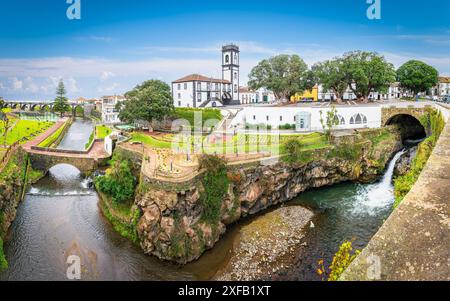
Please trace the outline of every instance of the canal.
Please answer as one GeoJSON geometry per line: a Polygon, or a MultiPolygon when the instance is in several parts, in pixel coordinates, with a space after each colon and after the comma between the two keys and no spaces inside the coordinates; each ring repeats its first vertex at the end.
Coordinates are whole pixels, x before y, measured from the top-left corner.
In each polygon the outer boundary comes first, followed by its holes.
{"type": "MultiPolygon", "coordinates": [[[[195,262],[182,267],[144,255],[139,247],[118,235],[102,215],[98,206],[98,196],[95,190],[89,187],[89,179],[84,178],[76,168],[66,165],[57,165],[51,169],[46,177],[28,189],[23,202],[19,206],[16,219],[9,232],[5,245],[5,254],[10,265],[8,270],[0,274],[0,280],[66,280],[67,257],[71,255],[80,256],[82,265],[82,280],[200,280],[211,279],[217,271],[226,264],[240,227],[259,217],[248,218],[231,227],[215,247],[195,262]]],[[[321,280],[316,273],[318,259],[323,258],[329,266],[333,255],[344,240],[351,240],[356,248],[363,248],[389,215],[394,201],[392,179],[394,164],[391,163],[383,179],[378,183],[366,185],[345,183],[304,193],[286,205],[293,206],[305,206],[315,211],[314,226],[308,230],[305,239],[306,245],[298,255],[294,266],[281,275],[279,279],[298,280],[321,280]]],[[[81,121],[73,124],[60,146],[71,149],[83,149],[92,131],[92,123],[81,121]]]]}

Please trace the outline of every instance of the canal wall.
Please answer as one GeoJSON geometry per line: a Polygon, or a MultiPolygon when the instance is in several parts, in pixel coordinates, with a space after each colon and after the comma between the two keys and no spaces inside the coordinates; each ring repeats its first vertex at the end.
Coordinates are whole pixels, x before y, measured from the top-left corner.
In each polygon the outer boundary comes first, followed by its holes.
{"type": "Polygon", "coordinates": [[[368,131],[360,135],[358,142],[320,150],[316,150],[288,162],[284,159],[275,163],[258,162],[252,164],[234,165],[228,168],[228,172],[224,178],[213,179],[213,184],[222,187],[219,183],[226,183],[226,190],[219,204],[217,221],[204,217],[205,209],[214,205],[210,203],[211,198],[206,194],[216,194],[216,190],[205,186],[206,174],[200,174],[184,183],[165,182],[142,175],[135,203],[142,213],[136,227],[140,244],[145,253],[159,258],[184,264],[197,259],[207,250],[213,247],[225,232],[227,226],[246,216],[255,214],[275,205],[290,201],[306,190],[335,184],[347,181],[372,182],[381,175],[389,161],[402,146],[399,132],[391,128],[368,131]]]}
{"type": "Polygon", "coordinates": [[[346,281],[363,281],[372,280],[395,281],[450,281],[450,275],[449,253],[450,239],[449,233],[450,227],[450,204],[449,200],[450,190],[450,148],[450,124],[448,120],[434,149],[416,183],[398,207],[384,224],[362,252],[351,264],[339,279],[346,281]]]}

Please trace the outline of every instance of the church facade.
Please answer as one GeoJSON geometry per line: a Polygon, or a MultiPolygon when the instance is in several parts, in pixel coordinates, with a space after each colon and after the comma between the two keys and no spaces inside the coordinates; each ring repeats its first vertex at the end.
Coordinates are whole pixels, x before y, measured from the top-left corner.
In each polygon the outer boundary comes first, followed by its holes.
{"type": "Polygon", "coordinates": [[[175,107],[205,108],[208,107],[220,107],[228,105],[240,105],[239,88],[240,73],[239,68],[240,51],[238,46],[231,44],[222,47],[222,79],[217,79],[198,74],[191,74],[176,80],[172,82],[172,95],[175,107]]]}

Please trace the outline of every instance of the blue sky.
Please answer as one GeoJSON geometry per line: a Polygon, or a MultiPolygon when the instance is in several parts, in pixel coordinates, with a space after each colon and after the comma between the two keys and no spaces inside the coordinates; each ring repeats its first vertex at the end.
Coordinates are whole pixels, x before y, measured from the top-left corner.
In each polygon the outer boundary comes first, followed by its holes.
{"type": "Polygon", "coordinates": [[[71,97],[97,97],[108,94],[122,94],[146,79],[155,78],[169,82],[190,73],[201,73],[209,76],[220,77],[220,45],[231,42],[241,46],[241,85],[245,85],[248,73],[259,60],[281,53],[298,53],[309,65],[357,49],[375,51],[385,55],[388,60],[398,66],[410,59],[420,59],[436,67],[442,75],[450,75],[450,0],[381,0],[381,20],[369,20],[366,15],[368,5],[365,0],[342,0],[338,1],[322,0],[306,1],[270,0],[210,1],[196,0],[149,1],[137,0],[81,0],[81,20],[68,20],[66,16],[67,0],[9,0],[0,0],[0,95],[7,99],[53,99],[56,82],[63,77],[71,97]]]}

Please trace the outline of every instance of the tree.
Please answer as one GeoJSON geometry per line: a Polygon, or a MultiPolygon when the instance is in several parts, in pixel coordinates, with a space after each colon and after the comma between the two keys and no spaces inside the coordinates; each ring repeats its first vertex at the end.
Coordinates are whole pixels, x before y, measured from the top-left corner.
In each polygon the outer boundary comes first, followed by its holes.
{"type": "Polygon", "coordinates": [[[304,90],[305,83],[304,83],[307,70],[307,64],[297,55],[279,55],[262,61],[255,67],[251,70],[249,83],[249,87],[254,90],[264,87],[273,91],[278,102],[287,100],[291,95],[304,90]]]}
{"type": "Polygon", "coordinates": [[[433,67],[428,65],[423,62],[415,60],[410,60],[399,68],[397,71],[397,79],[403,89],[409,90],[413,92],[416,97],[418,93],[427,91],[438,84],[439,78],[439,74],[437,70],[433,67]]]}
{"type": "Polygon", "coordinates": [[[9,117],[8,117],[7,113],[3,112],[4,111],[0,110],[0,121],[2,125],[3,133],[3,144],[4,148],[6,148],[6,144],[7,136],[9,130],[11,126],[9,117]]]}
{"type": "Polygon", "coordinates": [[[142,120],[150,122],[156,120],[160,121],[172,113],[174,109],[170,88],[167,84],[159,80],[148,80],[137,86],[132,90],[126,93],[125,96],[126,100],[117,105],[120,120],[131,123],[137,120],[142,120]]]}
{"type": "Polygon", "coordinates": [[[376,91],[386,94],[391,83],[395,82],[396,78],[396,73],[393,65],[387,62],[384,57],[373,52],[355,51],[344,54],[343,65],[345,77],[348,85],[354,94],[362,101],[367,102],[371,92],[376,91]]]}
{"type": "Polygon", "coordinates": [[[324,131],[326,137],[329,143],[330,141],[331,143],[332,133],[335,126],[339,125],[339,121],[337,117],[337,112],[336,107],[332,106],[331,110],[326,111],[326,119],[324,119],[323,113],[321,109],[320,114],[320,121],[324,131]]]}
{"type": "Polygon", "coordinates": [[[4,100],[3,97],[0,97],[0,110],[2,110],[5,106],[6,105],[4,100]]]}
{"type": "Polygon", "coordinates": [[[64,84],[62,80],[61,79],[57,87],[56,94],[57,96],[54,103],[53,110],[60,113],[62,118],[64,113],[65,113],[71,109],[71,107],[66,96],[66,90],[64,84]]]}
{"type": "Polygon", "coordinates": [[[337,59],[330,60],[320,63],[316,64],[312,67],[312,71],[325,91],[332,91],[336,95],[338,103],[341,103],[343,98],[344,94],[349,86],[346,79],[344,71],[344,63],[342,59],[336,58],[337,59]]]}

